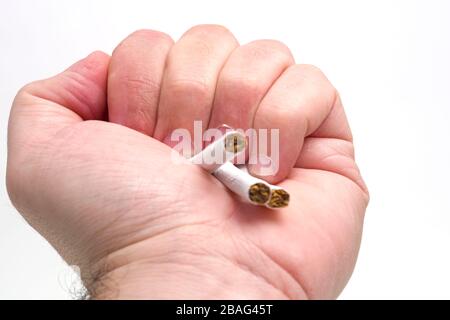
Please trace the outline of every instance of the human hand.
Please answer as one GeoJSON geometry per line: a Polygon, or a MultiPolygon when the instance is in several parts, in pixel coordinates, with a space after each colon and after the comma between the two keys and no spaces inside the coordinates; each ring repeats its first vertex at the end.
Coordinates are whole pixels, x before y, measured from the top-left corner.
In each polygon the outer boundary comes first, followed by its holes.
{"type": "MultiPolygon", "coordinates": [[[[358,251],[368,194],[354,159],[352,137],[339,96],[334,88],[317,68],[306,65],[296,65],[288,48],[277,41],[261,40],[240,46],[229,31],[219,26],[203,25],[189,29],[175,45],[168,35],[154,31],[138,31],[126,38],[114,51],[112,57],[100,52],[95,52],[55,77],[26,85],[18,94],[11,110],[8,139],[7,187],[12,202],[30,224],[50,242],[68,263],[80,266],[83,280],[93,298],[250,298],[334,298],[340,293],[351,275],[358,251]],[[275,211],[242,203],[211,175],[188,163],[175,165],[171,162],[171,150],[165,143],[173,129],[184,128],[193,131],[193,120],[201,120],[206,128],[226,124],[236,128],[280,128],[280,169],[275,175],[265,178],[286,188],[292,197],[289,207],[275,211]]],[[[256,166],[250,166],[250,172],[258,173],[256,166]]]]}

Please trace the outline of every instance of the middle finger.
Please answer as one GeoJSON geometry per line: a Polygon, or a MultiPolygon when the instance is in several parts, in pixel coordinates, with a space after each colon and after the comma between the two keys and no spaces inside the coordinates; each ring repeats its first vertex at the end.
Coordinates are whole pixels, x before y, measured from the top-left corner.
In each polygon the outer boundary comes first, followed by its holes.
{"type": "Polygon", "coordinates": [[[231,33],[223,27],[215,25],[199,25],[188,30],[172,48],[167,59],[165,72],[163,80],[159,105],[157,122],[154,137],[165,142],[170,143],[169,137],[173,130],[179,128],[188,129],[193,135],[193,126],[195,119],[203,122],[202,130],[206,128],[210,116],[210,112],[213,102],[216,83],[220,70],[233,49],[238,46],[237,41],[231,33]]]}

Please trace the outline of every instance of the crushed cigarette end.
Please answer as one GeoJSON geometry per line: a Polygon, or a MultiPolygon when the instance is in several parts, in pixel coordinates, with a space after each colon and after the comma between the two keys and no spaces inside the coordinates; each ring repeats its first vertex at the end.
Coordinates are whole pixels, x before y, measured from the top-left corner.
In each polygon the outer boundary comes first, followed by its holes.
{"type": "Polygon", "coordinates": [[[275,189],[277,190],[272,190],[271,197],[270,195],[270,200],[268,201],[267,206],[271,208],[282,208],[288,206],[290,197],[288,192],[282,189],[275,189]]]}
{"type": "Polygon", "coordinates": [[[270,187],[263,183],[256,183],[252,185],[251,185],[249,189],[249,199],[254,203],[262,205],[268,202],[270,197],[270,187]]]}

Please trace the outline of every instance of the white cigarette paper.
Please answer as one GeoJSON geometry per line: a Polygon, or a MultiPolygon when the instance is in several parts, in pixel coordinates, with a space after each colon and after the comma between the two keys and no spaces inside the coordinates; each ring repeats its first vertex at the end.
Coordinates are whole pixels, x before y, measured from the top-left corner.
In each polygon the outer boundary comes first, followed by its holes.
{"type": "Polygon", "coordinates": [[[235,166],[231,162],[227,162],[214,171],[213,175],[225,185],[230,190],[242,198],[245,202],[249,202],[258,205],[265,205],[270,199],[270,185],[265,181],[252,176],[235,166]]]}
{"type": "Polygon", "coordinates": [[[276,209],[286,207],[289,202],[289,195],[286,190],[280,187],[272,185],[261,179],[255,177],[249,174],[246,166],[237,167],[230,161],[236,158],[236,156],[245,150],[246,144],[246,136],[235,130],[227,132],[219,139],[210,144],[204,149],[190,159],[191,163],[199,165],[205,170],[211,173],[229,189],[240,197],[243,201],[257,205],[265,206],[272,209],[276,209]]]}
{"type": "Polygon", "coordinates": [[[211,173],[218,169],[222,165],[232,160],[239,154],[245,150],[246,144],[246,136],[235,130],[227,132],[219,139],[210,144],[201,151],[189,159],[191,163],[199,165],[205,170],[211,173]]]}

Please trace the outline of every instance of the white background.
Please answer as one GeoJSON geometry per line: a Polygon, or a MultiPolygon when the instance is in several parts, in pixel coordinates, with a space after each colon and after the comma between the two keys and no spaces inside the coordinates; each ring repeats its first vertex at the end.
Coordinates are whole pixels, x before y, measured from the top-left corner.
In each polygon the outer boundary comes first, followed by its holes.
{"type": "Polygon", "coordinates": [[[10,205],[4,185],[6,154],[6,130],[10,104],[17,90],[27,82],[55,74],[92,51],[98,49],[111,53],[116,44],[128,34],[139,28],[157,29],[171,34],[175,40],[190,26],[201,23],[214,23],[226,25],[242,43],[261,38],[276,38],[290,46],[298,62],[315,64],[323,69],[341,93],[354,134],[358,161],[371,193],[372,198],[367,214],[360,256],[353,277],[342,294],[341,299],[391,298],[450,298],[450,151],[450,1],[221,1],[43,1],[14,1],[1,1],[0,8],[0,179],[0,298],[70,298],[71,277],[67,267],[44,239],[28,226],[10,205]]]}

